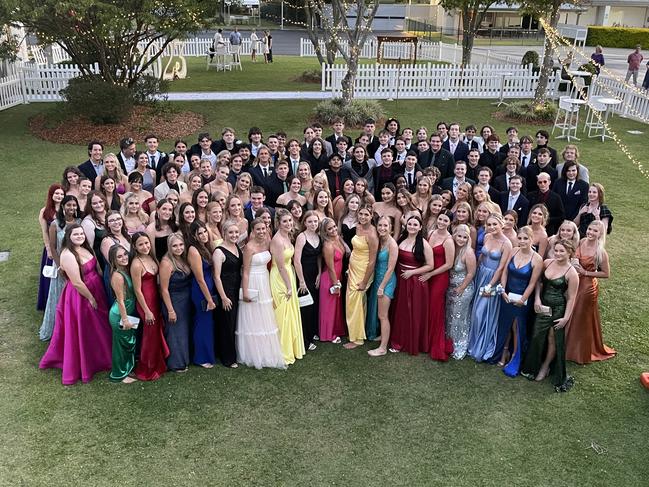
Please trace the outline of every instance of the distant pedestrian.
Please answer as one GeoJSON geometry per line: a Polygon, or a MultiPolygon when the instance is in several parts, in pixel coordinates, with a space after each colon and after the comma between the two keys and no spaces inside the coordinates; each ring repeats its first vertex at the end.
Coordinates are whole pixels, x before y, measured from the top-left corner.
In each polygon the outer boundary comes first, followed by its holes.
{"type": "Polygon", "coordinates": [[[233,32],[230,33],[229,38],[233,60],[235,63],[239,61],[239,54],[241,47],[242,41],[242,37],[236,26],[233,32]]]}
{"type": "Polygon", "coordinates": [[[598,45],[595,49],[595,52],[591,55],[591,59],[594,64],[595,68],[595,74],[599,76],[601,67],[605,65],[605,62],[602,47],[598,45]]]}
{"type": "Polygon", "coordinates": [[[273,61],[272,48],[272,36],[270,33],[270,31],[266,30],[265,32],[264,30],[265,38],[265,51],[266,59],[268,63],[272,63],[273,61]]]}
{"type": "Polygon", "coordinates": [[[642,87],[644,90],[649,91],[649,61],[647,64],[647,70],[645,74],[643,82],[642,87]]]}
{"type": "Polygon", "coordinates": [[[628,82],[631,77],[633,77],[633,82],[634,86],[637,86],[638,75],[641,64],[644,58],[641,53],[641,45],[637,45],[634,52],[628,55],[627,61],[628,65],[628,70],[626,75],[625,82],[628,82]]]}
{"type": "Polygon", "coordinates": [[[253,27],[253,29],[250,36],[251,46],[251,58],[253,63],[256,62],[256,54],[259,48],[259,38],[257,34],[255,29],[253,27]]]}

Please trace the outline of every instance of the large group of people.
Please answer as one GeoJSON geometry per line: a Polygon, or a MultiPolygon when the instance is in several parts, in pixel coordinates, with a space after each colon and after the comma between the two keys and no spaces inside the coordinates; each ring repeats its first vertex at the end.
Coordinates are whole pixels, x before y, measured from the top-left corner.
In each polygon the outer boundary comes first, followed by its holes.
{"type": "Polygon", "coordinates": [[[107,370],[111,381],[155,380],[167,371],[186,372],[191,364],[210,369],[213,365],[285,368],[315,350],[320,342],[340,343],[348,351],[374,341],[367,353],[374,358],[390,353],[425,354],[438,361],[469,359],[499,366],[507,376],[542,381],[548,376],[557,391],[567,391],[574,382],[565,369],[567,360],[582,364],[613,358],[615,351],[604,344],[598,302],[599,280],[609,276],[610,267],[604,241],[612,229],[613,214],[605,204],[604,186],[592,181],[575,145],[567,145],[560,153],[548,145],[549,133],[538,129],[534,139],[509,126],[502,140],[492,127],[439,122],[434,129],[402,127],[400,121],[390,117],[380,131],[370,118],[353,140],[341,120],[335,120],[327,137],[318,123],[307,126],[299,140],[281,132],[265,135],[259,127],[251,127],[243,143],[232,128],[224,128],[218,140],[202,132],[194,145],[178,139],[170,153],[160,151],[156,135],[146,136],[141,152],[132,137],[121,140],[118,154],[106,153],[101,141],[88,143],[88,161],[64,169],[61,182],[50,185],[40,217],[44,244],[37,306],[44,311],[39,338],[50,343],[39,367],[62,369],[63,384],[90,381],[95,373],[107,370]]]}

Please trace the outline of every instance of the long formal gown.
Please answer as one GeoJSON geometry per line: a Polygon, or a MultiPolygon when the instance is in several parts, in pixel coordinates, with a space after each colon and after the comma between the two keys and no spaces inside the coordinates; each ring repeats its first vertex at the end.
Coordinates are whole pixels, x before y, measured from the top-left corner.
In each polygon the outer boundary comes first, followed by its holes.
{"type": "MultiPolygon", "coordinates": [[[[345,327],[343,311],[343,294],[331,294],[330,289],[334,283],[330,278],[328,269],[325,264],[322,272],[319,293],[320,308],[322,311],[319,316],[319,333],[320,341],[333,341],[337,338],[345,335],[345,327]]],[[[334,251],[334,272],[340,281],[342,277],[343,259],[344,253],[336,248],[334,251]]]]}
{"type": "Polygon", "coordinates": [[[256,290],[259,294],[257,300],[250,302],[240,301],[238,307],[236,337],[236,349],[238,362],[258,369],[265,367],[274,368],[286,368],[279,339],[279,333],[274,312],[267,265],[271,260],[271,255],[269,251],[253,254],[249,274],[248,289],[256,290]]]}
{"type": "Polygon", "coordinates": [[[222,264],[221,271],[221,279],[226,296],[232,301],[232,308],[228,311],[224,310],[221,304],[217,306],[215,315],[216,345],[217,355],[222,364],[228,367],[237,363],[235,337],[237,322],[239,299],[239,292],[241,285],[241,277],[242,257],[241,252],[237,247],[237,256],[223,247],[219,247],[225,256],[225,260],[222,264]]]}
{"type": "Polygon", "coordinates": [[[482,362],[491,358],[495,352],[497,336],[499,311],[502,299],[496,295],[485,297],[480,295],[480,288],[486,286],[491,280],[499,265],[503,250],[489,251],[483,246],[482,256],[475,279],[475,295],[473,305],[469,338],[468,354],[478,362],[482,362]]]}
{"type": "MultiPolygon", "coordinates": [[[[44,246],[39,270],[39,283],[37,299],[37,310],[44,311],[46,307],[49,292],[49,288],[51,279],[43,276],[42,273],[44,267],[53,265],[53,260],[47,257],[47,251],[44,246]]],[[[53,220],[49,220],[47,223],[47,227],[48,229],[53,220]]]]}
{"type": "MultiPolygon", "coordinates": [[[[600,312],[598,302],[599,289],[598,278],[580,275],[579,280],[579,286],[571,319],[566,328],[566,359],[581,364],[587,364],[592,362],[610,359],[616,355],[616,351],[603,343],[600,312]]],[[[597,270],[595,264],[595,256],[583,256],[578,247],[576,255],[582,268],[590,273],[597,270]]]]}
{"type": "MultiPolygon", "coordinates": [[[[47,300],[41,326],[39,330],[39,338],[43,341],[48,341],[52,336],[57,313],[57,306],[64,288],[66,284],[66,280],[59,269],[58,277],[50,280],[47,300]]],[[[60,253],[62,243],[67,225],[62,229],[57,223],[56,232],[56,243],[58,251],[60,253]]],[[[81,223],[78,218],[74,223],[81,223]]]]}
{"type": "MultiPolygon", "coordinates": [[[[121,317],[117,302],[113,302],[109,311],[109,320],[112,330],[112,368],[109,377],[111,381],[117,382],[121,381],[129,375],[133,370],[135,365],[136,329],[125,329],[121,328],[121,317]]],[[[124,277],[124,304],[127,315],[131,316],[135,313],[136,303],[132,281],[130,276],[124,272],[118,271],[124,277]]]]}
{"type": "MultiPolygon", "coordinates": [[[[357,287],[364,277],[369,263],[369,244],[367,238],[364,236],[355,235],[352,239],[353,250],[350,257],[346,297],[346,317],[349,341],[359,344],[363,343],[365,339],[365,324],[367,305],[367,298],[366,291],[358,291],[357,287]]],[[[372,277],[365,287],[370,286],[372,277]]]]}
{"type": "Polygon", "coordinates": [[[322,252],[322,243],[319,239],[317,246],[313,247],[307,239],[302,250],[301,259],[302,270],[305,283],[314,301],[313,305],[300,307],[304,343],[306,347],[313,342],[314,336],[318,336],[319,294],[319,290],[316,286],[316,281],[319,274],[318,260],[320,259],[322,252]]]}
{"type": "MultiPolygon", "coordinates": [[[[496,348],[491,361],[495,363],[501,359],[505,346],[512,354],[508,362],[503,369],[504,374],[515,378],[519,373],[526,344],[527,319],[534,298],[532,297],[525,306],[520,307],[510,303],[502,302],[499,317],[499,321],[496,348]],[[515,328],[515,337],[509,333],[515,328]]],[[[508,263],[508,274],[505,292],[510,293],[523,294],[529,285],[533,270],[532,259],[527,263],[519,268],[515,264],[513,256],[508,263]]]]}
{"type": "Polygon", "coordinates": [[[152,313],[155,320],[153,324],[146,324],[144,309],[137,302],[136,307],[141,320],[142,334],[141,343],[140,356],[135,368],[135,375],[139,380],[148,381],[158,379],[167,369],[165,360],[169,354],[169,350],[164,337],[163,322],[160,306],[161,301],[159,296],[157,282],[157,276],[146,271],[142,277],[141,290],[148,308],[152,313]]]}
{"type": "MultiPolygon", "coordinates": [[[[380,324],[378,318],[378,289],[386,274],[389,262],[389,248],[380,248],[377,255],[374,280],[368,295],[367,302],[366,335],[368,340],[374,340],[380,336],[380,324]]],[[[383,295],[393,300],[397,281],[396,273],[393,271],[392,275],[385,286],[383,295]]]]}
{"type": "MultiPolygon", "coordinates": [[[[446,294],[449,284],[449,272],[447,271],[434,276],[429,279],[430,298],[429,305],[430,337],[431,340],[429,354],[433,360],[448,361],[449,357],[453,351],[453,341],[446,333],[445,314],[446,304],[445,302],[446,294]]],[[[443,243],[432,248],[434,256],[434,270],[446,264],[445,250],[443,243]]]]}
{"type": "Polygon", "coordinates": [[[191,272],[186,274],[179,269],[175,269],[171,275],[169,280],[168,289],[173,308],[176,314],[176,322],[170,323],[167,307],[162,304],[162,312],[165,322],[165,339],[169,349],[169,354],[166,361],[167,369],[175,371],[184,370],[189,366],[190,362],[189,338],[192,320],[191,288],[192,278],[191,272]]]}
{"type": "Polygon", "coordinates": [[[482,225],[476,228],[476,246],[475,250],[476,258],[478,258],[481,254],[482,248],[484,244],[484,240],[486,233],[486,226],[482,225]]]}
{"type": "Polygon", "coordinates": [[[296,359],[300,359],[304,356],[305,350],[296,284],[295,274],[292,264],[292,258],[294,254],[293,246],[283,249],[284,265],[289,276],[292,293],[290,299],[286,299],[287,289],[273,257],[270,275],[270,284],[276,320],[278,325],[281,348],[286,364],[293,364],[296,359]]]}
{"type": "MultiPolygon", "coordinates": [[[[193,362],[198,365],[207,364],[214,364],[216,361],[214,345],[214,314],[213,310],[204,310],[203,304],[207,301],[206,300],[195,276],[192,278],[191,293],[191,298],[193,305],[194,314],[193,329],[193,362]]],[[[213,279],[211,264],[203,259],[202,264],[203,277],[208,289],[210,295],[215,296],[215,287],[213,279]]]]}
{"type": "Polygon", "coordinates": [[[93,308],[88,300],[79,293],[70,281],[66,282],[57,307],[54,331],[48,348],[39,365],[40,369],[55,368],[62,369],[62,383],[68,386],[80,380],[85,383],[90,382],[96,372],[111,370],[111,330],[108,318],[108,311],[101,277],[96,269],[97,262],[94,257],[82,265],[83,281],[97,302],[97,309],[93,308]]]}
{"type": "MultiPolygon", "coordinates": [[[[520,373],[531,379],[538,374],[545,358],[549,333],[556,320],[561,318],[565,315],[566,301],[565,293],[568,287],[568,283],[565,274],[555,279],[548,279],[544,273],[542,277],[543,287],[541,299],[542,304],[551,308],[551,316],[536,315],[533,332],[520,373]]],[[[554,329],[556,353],[550,365],[551,380],[556,390],[566,391],[573,385],[574,379],[567,375],[566,364],[565,328],[554,329]]]]}
{"type": "Polygon", "coordinates": [[[430,345],[429,324],[429,281],[421,282],[418,275],[405,279],[401,277],[402,272],[421,267],[420,263],[416,260],[413,252],[399,249],[398,263],[396,267],[397,283],[394,300],[391,307],[391,345],[394,349],[404,351],[414,355],[421,353],[428,353],[430,345]]]}
{"type": "Polygon", "coordinates": [[[447,291],[446,310],[446,324],[448,337],[452,340],[453,346],[453,350],[452,357],[457,360],[463,359],[466,355],[468,347],[471,322],[471,318],[472,304],[475,293],[474,281],[472,279],[461,295],[456,295],[455,291],[462,283],[466,277],[467,273],[467,267],[461,259],[457,259],[449,274],[449,286],[447,291]]]}

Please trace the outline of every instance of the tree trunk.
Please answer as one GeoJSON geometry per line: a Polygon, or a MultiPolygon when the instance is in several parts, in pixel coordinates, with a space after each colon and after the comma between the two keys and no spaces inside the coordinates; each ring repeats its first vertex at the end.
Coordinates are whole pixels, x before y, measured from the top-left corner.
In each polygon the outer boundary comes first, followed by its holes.
{"type": "Polygon", "coordinates": [[[307,33],[310,40],[314,47],[320,66],[325,63],[325,59],[320,49],[319,38],[315,30],[313,13],[309,5],[309,2],[307,1],[304,8],[305,10],[307,33]]]}
{"type": "Polygon", "coordinates": [[[350,105],[354,97],[354,87],[358,69],[358,56],[351,55],[348,61],[348,69],[346,74],[341,83],[342,89],[342,98],[345,106],[350,105]]]}
{"type": "MultiPolygon", "coordinates": [[[[545,102],[548,82],[553,70],[554,58],[555,53],[554,50],[553,45],[547,32],[546,31],[544,46],[544,56],[542,66],[540,71],[538,84],[534,96],[534,105],[540,105],[545,102]]],[[[559,8],[561,4],[560,0],[553,0],[552,10],[550,15],[549,24],[552,28],[556,28],[559,18],[559,8]]]]}
{"type": "Polygon", "coordinates": [[[463,25],[462,48],[463,49],[462,56],[462,65],[465,66],[470,64],[476,29],[475,28],[475,22],[473,22],[477,16],[477,12],[473,11],[468,11],[463,14],[463,25]]]}

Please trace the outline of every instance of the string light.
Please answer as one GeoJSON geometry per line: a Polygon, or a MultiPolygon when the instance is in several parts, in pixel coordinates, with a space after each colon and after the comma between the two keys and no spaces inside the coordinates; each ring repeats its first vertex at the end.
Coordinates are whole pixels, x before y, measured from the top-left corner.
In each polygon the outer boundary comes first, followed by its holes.
{"type": "MultiPolygon", "coordinates": [[[[638,170],[645,178],[649,179],[649,170],[645,169],[642,163],[635,158],[628,148],[615,132],[612,129],[609,124],[605,121],[600,112],[596,110],[592,110],[592,106],[589,101],[587,104],[591,109],[592,114],[597,118],[599,123],[612,140],[615,142],[618,147],[635,166],[638,170]]],[[[560,47],[557,43],[556,39],[551,35],[548,38],[554,50],[560,47]]],[[[584,100],[588,100],[587,95],[583,87],[578,89],[579,94],[584,100]]],[[[575,77],[566,70],[571,82],[574,86],[575,77]]]]}

